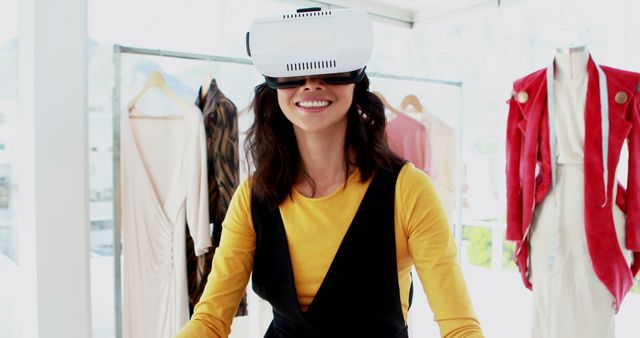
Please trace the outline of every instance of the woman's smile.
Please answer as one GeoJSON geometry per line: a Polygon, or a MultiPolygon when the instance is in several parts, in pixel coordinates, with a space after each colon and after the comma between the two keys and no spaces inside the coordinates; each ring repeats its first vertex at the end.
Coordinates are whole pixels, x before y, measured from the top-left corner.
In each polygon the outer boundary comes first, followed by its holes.
{"type": "Polygon", "coordinates": [[[325,110],[332,105],[332,101],[328,100],[320,99],[313,99],[304,99],[300,101],[295,102],[295,105],[301,110],[305,112],[315,113],[316,112],[321,112],[325,110]]]}

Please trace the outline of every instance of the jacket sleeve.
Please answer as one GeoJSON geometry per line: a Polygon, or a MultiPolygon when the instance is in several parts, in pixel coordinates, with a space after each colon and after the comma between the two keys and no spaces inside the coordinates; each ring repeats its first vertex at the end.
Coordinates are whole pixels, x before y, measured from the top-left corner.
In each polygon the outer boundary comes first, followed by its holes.
{"type": "MultiPolygon", "coordinates": [[[[634,95],[634,100],[632,103],[631,121],[632,127],[628,139],[629,156],[628,167],[628,175],[626,201],[627,214],[626,225],[626,248],[637,253],[640,252],[640,92],[634,95]]],[[[635,275],[640,267],[640,262],[636,258],[632,271],[635,275]]]]}
{"type": "Polygon", "coordinates": [[[506,131],[506,159],[507,213],[507,226],[506,239],[512,241],[518,241],[522,240],[522,200],[520,171],[521,151],[523,140],[523,136],[518,123],[523,120],[521,110],[515,99],[512,96],[509,101],[509,110],[506,131]]]}

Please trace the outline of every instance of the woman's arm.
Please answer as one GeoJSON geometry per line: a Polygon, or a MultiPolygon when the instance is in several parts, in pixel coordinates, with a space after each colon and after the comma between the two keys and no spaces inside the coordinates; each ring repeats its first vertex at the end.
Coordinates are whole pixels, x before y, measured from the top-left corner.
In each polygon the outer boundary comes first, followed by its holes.
{"type": "Polygon", "coordinates": [[[231,324],[239,303],[243,295],[253,267],[253,257],[255,249],[255,234],[251,218],[251,189],[249,180],[245,180],[236,191],[231,201],[223,226],[220,245],[215,251],[212,268],[203,294],[195,309],[191,319],[178,334],[175,338],[204,338],[225,337],[229,336],[231,324]]]}
{"type": "Polygon", "coordinates": [[[396,194],[399,199],[398,212],[402,213],[401,217],[407,238],[409,251],[421,281],[436,322],[439,326],[442,337],[452,338],[457,337],[483,337],[479,323],[472,308],[464,279],[457,260],[457,251],[448,220],[440,201],[427,175],[412,165],[405,165],[398,178],[396,194]]]}

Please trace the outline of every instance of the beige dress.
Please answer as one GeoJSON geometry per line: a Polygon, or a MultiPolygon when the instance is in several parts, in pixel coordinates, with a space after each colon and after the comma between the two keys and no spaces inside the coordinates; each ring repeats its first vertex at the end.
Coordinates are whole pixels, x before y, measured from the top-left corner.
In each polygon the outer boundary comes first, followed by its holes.
{"type": "Polygon", "coordinates": [[[453,219],[453,213],[455,205],[455,192],[456,168],[456,134],[453,128],[441,120],[427,113],[424,113],[422,120],[427,129],[430,140],[432,152],[431,157],[432,161],[430,177],[437,192],[441,200],[446,213],[451,222],[453,219]]]}
{"type": "Polygon", "coordinates": [[[211,246],[208,207],[208,194],[205,135],[200,111],[193,105],[185,102],[182,119],[134,119],[125,114],[121,120],[121,216],[123,248],[123,337],[128,338],[172,338],[188,320],[188,302],[185,248],[185,227],[187,222],[194,241],[196,255],[203,255],[211,246]]]}
{"type": "MultiPolygon", "coordinates": [[[[587,245],[584,220],[584,169],[583,165],[585,125],[584,116],[588,77],[585,72],[583,77],[571,79],[555,79],[555,116],[557,140],[557,165],[556,184],[534,212],[530,245],[530,262],[531,280],[533,287],[533,315],[532,338],[615,338],[614,321],[615,307],[614,298],[595,274],[587,245]]],[[[614,207],[613,214],[619,243],[624,243],[625,216],[613,202],[614,207]]],[[[623,252],[630,259],[629,252],[621,245],[623,252]]]]}

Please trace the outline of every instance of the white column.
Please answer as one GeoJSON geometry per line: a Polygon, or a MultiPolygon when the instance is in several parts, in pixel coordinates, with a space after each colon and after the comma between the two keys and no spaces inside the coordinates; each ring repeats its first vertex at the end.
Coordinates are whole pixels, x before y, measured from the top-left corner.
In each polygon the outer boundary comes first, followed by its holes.
{"type": "Polygon", "coordinates": [[[19,125],[20,131],[18,225],[20,241],[20,266],[24,289],[24,302],[21,316],[24,320],[22,337],[59,338],[91,338],[89,258],[87,95],[87,0],[19,0],[19,125]]]}

